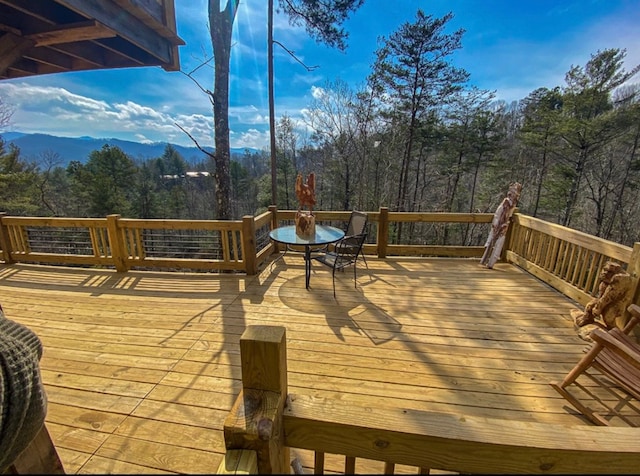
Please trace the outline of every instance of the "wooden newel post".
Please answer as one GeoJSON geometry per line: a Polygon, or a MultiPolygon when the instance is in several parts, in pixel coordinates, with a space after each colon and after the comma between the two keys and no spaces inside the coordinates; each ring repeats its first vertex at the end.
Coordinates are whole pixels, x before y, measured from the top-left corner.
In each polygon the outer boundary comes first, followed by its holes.
{"type": "Polygon", "coordinates": [[[2,251],[2,257],[6,264],[11,264],[13,261],[11,254],[11,243],[9,237],[8,229],[2,221],[3,217],[7,216],[6,212],[0,212],[0,247],[2,251]]]}
{"type": "Polygon", "coordinates": [[[635,242],[633,248],[631,256],[629,262],[627,266],[626,272],[631,275],[633,281],[633,285],[631,291],[631,303],[640,304],[640,242],[635,242]]]}
{"type": "Polygon", "coordinates": [[[114,214],[106,216],[107,224],[107,229],[111,253],[117,272],[125,272],[128,270],[126,249],[122,233],[119,227],[118,220],[122,217],[118,214],[114,214]]]}
{"type": "Polygon", "coordinates": [[[379,258],[386,258],[388,241],[389,227],[389,211],[388,207],[380,207],[379,212],[378,230],[377,237],[377,250],[379,258]]]}
{"type": "Polygon", "coordinates": [[[247,275],[255,275],[257,272],[256,257],[256,243],[255,234],[256,232],[254,216],[247,215],[242,218],[242,245],[243,259],[245,267],[245,271],[247,275]]]}
{"type": "Polygon", "coordinates": [[[286,331],[284,327],[274,326],[248,326],[240,340],[242,379],[243,387],[224,423],[225,446],[227,450],[254,450],[257,455],[258,473],[263,474],[276,474],[289,473],[289,449],[285,447],[282,422],[287,395],[286,331]]]}
{"type": "Polygon", "coordinates": [[[517,215],[519,212],[519,208],[515,207],[512,215],[509,219],[509,226],[506,231],[505,244],[502,250],[501,249],[500,261],[504,262],[507,261],[507,252],[513,250],[513,244],[515,229],[518,225],[517,215]]]}
{"type": "MultiPolygon", "coordinates": [[[[640,304],[640,242],[635,242],[633,248],[630,260],[627,266],[627,273],[632,277],[632,283],[630,291],[630,304],[640,304]]],[[[632,332],[635,337],[640,343],[640,330],[637,325],[632,332]]],[[[624,321],[627,322],[631,316],[627,310],[625,310],[625,317],[624,321]]]]}
{"type": "MultiPolygon", "coordinates": [[[[277,207],[274,205],[270,205],[268,208],[269,212],[271,212],[271,230],[276,229],[278,226],[277,211],[277,207]]],[[[280,250],[278,245],[275,241],[273,244],[273,253],[275,254],[279,253],[280,250]]]]}

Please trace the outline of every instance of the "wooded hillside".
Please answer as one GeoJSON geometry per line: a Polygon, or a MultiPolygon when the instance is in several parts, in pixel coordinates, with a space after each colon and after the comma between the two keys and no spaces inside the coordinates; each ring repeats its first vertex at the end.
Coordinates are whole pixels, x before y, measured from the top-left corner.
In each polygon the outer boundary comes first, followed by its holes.
{"type": "MultiPolygon", "coordinates": [[[[494,212],[512,181],[524,184],[519,206],[521,212],[627,245],[640,240],[640,162],[638,154],[640,135],[640,84],[630,84],[639,67],[624,70],[625,50],[612,49],[595,52],[584,66],[570,66],[563,84],[551,89],[541,87],[519,101],[508,104],[495,100],[493,92],[467,86],[468,74],[450,64],[448,56],[460,46],[461,32],[443,33],[448,17],[437,19],[419,14],[415,23],[403,25],[394,35],[382,42],[366,85],[359,91],[338,80],[325,84],[308,109],[307,126],[314,133],[301,138],[288,115],[279,118],[276,134],[277,154],[278,208],[296,209],[294,184],[297,173],[316,173],[317,208],[325,210],[376,210],[382,205],[398,211],[494,212]]],[[[126,217],[151,218],[212,219],[216,216],[213,160],[189,165],[171,145],[158,158],[137,162],[116,147],[106,146],[92,153],[85,165],[75,161],[65,169],[55,167],[55,158],[38,167],[21,159],[19,150],[0,142],[0,210],[13,215],[100,216],[118,212],[126,217]],[[210,171],[210,176],[188,177],[187,171],[210,171]]],[[[231,164],[233,218],[260,212],[270,205],[270,160],[268,151],[249,153],[231,164]]]]}

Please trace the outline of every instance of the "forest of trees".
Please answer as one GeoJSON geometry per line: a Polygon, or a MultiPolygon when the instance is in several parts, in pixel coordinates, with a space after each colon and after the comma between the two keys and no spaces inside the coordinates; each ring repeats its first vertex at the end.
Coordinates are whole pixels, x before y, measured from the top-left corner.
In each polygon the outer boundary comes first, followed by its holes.
{"type": "MultiPolygon", "coordinates": [[[[640,100],[640,85],[631,82],[639,67],[624,70],[625,49],[606,49],[593,53],[586,65],[569,67],[562,86],[535,89],[527,97],[509,104],[495,100],[494,92],[468,86],[468,73],[450,64],[451,53],[460,48],[463,31],[445,32],[450,15],[437,19],[418,11],[415,22],[402,25],[395,33],[381,42],[366,85],[356,91],[339,79],[326,83],[310,107],[306,126],[315,133],[301,137],[292,118],[285,115],[278,120],[276,130],[278,209],[297,209],[294,187],[296,174],[316,173],[317,209],[377,211],[381,205],[399,211],[494,212],[512,181],[523,183],[519,211],[627,245],[640,240],[640,100]]],[[[12,215],[39,216],[103,216],[112,213],[141,218],[215,219],[215,160],[204,155],[201,163],[188,164],[169,144],[161,157],[140,162],[133,159],[114,146],[92,152],[86,163],[73,162],[66,168],[56,167],[55,152],[39,159],[39,166],[22,159],[19,150],[0,139],[0,210],[12,215]],[[210,171],[210,176],[186,177],[186,171],[210,171]]],[[[232,218],[264,211],[271,201],[270,151],[264,150],[230,162],[232,218]]]]}

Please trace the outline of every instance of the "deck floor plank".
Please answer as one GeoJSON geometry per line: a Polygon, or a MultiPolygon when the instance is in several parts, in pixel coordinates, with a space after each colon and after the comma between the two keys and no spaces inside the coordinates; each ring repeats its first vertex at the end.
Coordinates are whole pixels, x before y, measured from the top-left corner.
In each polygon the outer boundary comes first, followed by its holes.
{"type": "MultiPolygon", "coordinates": [[[[569,315],[578,305],[516,267],[498,262],[492,271],[469,259],[367,258],[369,270],[359,264],[356,288],[351,270],[336,276],[337,299],[333,298],[331,271],[314,263],[309,291],[305,289],[302,257],[289,255],[266,267],[256,276],[198,273],[127,272],[30,265],[0,266],[0,299],[7,317],[31,327],[40,337],[45,347],[41,367],[49,402],[47,423],[66,469],[71,474],[112,473],[211,473],[216,469],[224,451],[222,424],[241,387],[239,339],[248,325],[286,326],[289,391],[336,399],[352,405],[383,406],[568,425],[587,425],[547,383],[560,378],[577,362],[587,344],[577,336],[569,315]]],[[[331,472],[340,470],[340,458],[327,456],[331,472]]],[[[308,452],[298,452],[305,465],[312,461],[308,452]]],[[[373,462],[358,462],[364,468],[377,471],[373,462]]],[[[612,395],[601,395],[608,402],[612,395]]]]}

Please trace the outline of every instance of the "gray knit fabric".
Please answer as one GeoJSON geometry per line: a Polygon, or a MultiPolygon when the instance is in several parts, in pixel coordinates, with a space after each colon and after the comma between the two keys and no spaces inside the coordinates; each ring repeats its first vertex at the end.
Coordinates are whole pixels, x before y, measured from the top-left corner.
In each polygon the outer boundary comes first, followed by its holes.
{"type": "Polygon", "coordinates": [[[0,473],[4,473],[7,468],[29,444],[43,426],[47,408],[47,401],[41,378],[39,363],[43,350],[41,342],[35,333],[23,325],[5,318],[0,307],[0,473]]]}

